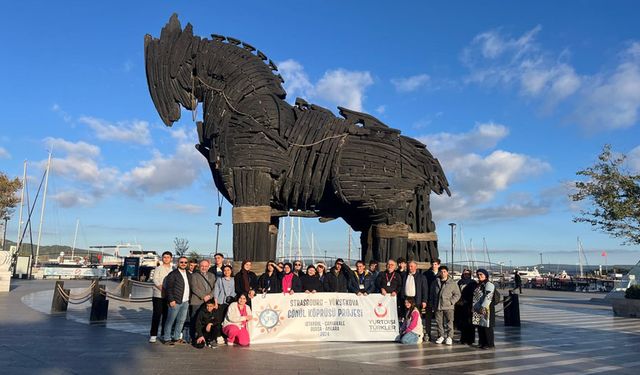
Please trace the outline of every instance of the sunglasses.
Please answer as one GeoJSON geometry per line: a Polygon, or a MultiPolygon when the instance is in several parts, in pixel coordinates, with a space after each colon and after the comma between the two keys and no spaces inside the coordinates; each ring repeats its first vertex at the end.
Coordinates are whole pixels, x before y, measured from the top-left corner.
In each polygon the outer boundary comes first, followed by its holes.
{"type": "Polygon", "coordinates": [[[188,262],[180,261],[179,264],[188,264],[188,262]]]}

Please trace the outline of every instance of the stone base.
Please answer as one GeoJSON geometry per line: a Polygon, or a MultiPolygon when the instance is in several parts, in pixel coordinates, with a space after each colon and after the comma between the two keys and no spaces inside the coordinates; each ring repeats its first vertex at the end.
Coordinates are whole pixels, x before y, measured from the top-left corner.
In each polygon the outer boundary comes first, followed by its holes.
{"type": "Polygon", "coordinates": [[[7,271],[0,271],[0,292],[8,292],[10,291],[11,277],[11,273],[7,271]]]}
{"type": "Polygon", "coordinates": [[[611,299],[614,316],[626,317],[633,318],[640,318],[640,299],[615,298],[611,299]]]}

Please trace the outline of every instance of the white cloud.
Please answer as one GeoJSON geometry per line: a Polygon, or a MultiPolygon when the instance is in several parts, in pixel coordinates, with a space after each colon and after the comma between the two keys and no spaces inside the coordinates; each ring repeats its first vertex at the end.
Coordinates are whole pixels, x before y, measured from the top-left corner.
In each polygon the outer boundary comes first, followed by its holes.
{"type": "Polygon", "coordinates": [[[56,103],[54,103],[51,108],[52,111],[60,115],[63,119],[63,121],[68,122],[66,123],[72,122],[73,119],[71,115],[70,115],[65,111],[56,103]]]}
{"type": "Polygon", "coordinates": [[[278,68],[285,81],[284,86],[287,93],[290,98],[301,97],[308,97],[312,95],[314,88],[309,79],[302,65],[298,62],[292,59],[288,59],[288,60],[278,63],[278,68]]]}
{"type": "Polygon", "coordinates": [[[386,110],[386,106],[385,105],[381,105],[379,106],[374,110],[379,114],[384,114],[386,110]]]}
{"type": "Polygon", "coordinates": [[[430,80],[430,76],[426,74],[417,75],[405,78],[399,78],[391,79],[391,83],[395,86],[396,90],[403,93],[411,92],[416,90],[422,86],[426,85],[430,80]]]}
{"type": "Polygon", "coordinates": [[[527,155],[494,149],[509,133],[508,127],[493,123],[475,124],[469,132],[456,134],[444,133],[424,136],[419,138],[440,161],[451,185],[452,198],[434,198],[434,216],[460,219],[467,218],[496,218],[532,215],[542,212],[547,206],[538,202],[518,200],[501,204],[495,203],[503,192],[511,193],[510,188],[516,183],[541,174],[551,169],[548,163],[527,155]]]}
{"type": "Polygon", "coordinates": [[[627,162],[633,173],[640,173],[640,146],[638,146],[633,149],[627,154],[627,162]]]}
{"type": "Polygon", "coordinates": [[[94,130],[98,139],[105,140],[136,143],[146,145],[151,143],[150,137],[149,126],[148,122],[136,120],[118,122],[114,124],[101,119],[87,116],[83,116],[78,119],[79,122],[87,125],[93,130],[94,130]]]}
{"type": "MultiPolygon", "coordinates": [[[[189,138],[181,138],[185,134],[179,130],[176,136],[179,140],[175,153],[167,156],[155,151],[152,159],[141,162],[139,166],[124,174],[122,178],[124,191],[131,195],[156,194],[174,190],[178,190],[190,186],[207,167],[207,162],[188,140],[189,138]]],[[[196,139],[194,133],[192,139],[196,139]]]]}
{"type": "Polygon", "coordinates": [[[331,71],[327,71],[321,79],[317,83],[315,89],[316,96],[329,102],[333,102],[341,106],[357,111],[363,111],[364,90],[374,82],[369,72],[349,71],[341,69],[331,71]]]}
{"type": "Polygon", "coordinates": [[[5,148],[1,147],[0,148],[0,159],[7,159],[11,158],[11,156],[10,154],[5,148]]]}
{"type": "Polygon", "coordinates": [[[81,141],[77,142],[73,142],[60,138],[49,137],[44,139],[45,144],[57,153],[63,153],[76,156],[93,158],[100,155],[100,149],[98,146],[94,145],[81,141]]]}
{"type": "Polygon", "coordinates": [[[566,98],[574,94],[580,87],[582,83],[582,78],[578,76],[572,66],[561,60],[568,54],[564,53],[555,58],[550,57],[549,53],[540,49],[535,40],[536,35],[542,30],[539,25],[517,38],[506,36],[499,30],[493,30],[482,33],[476,36],[468,47],[463,50],[462,60],[471,72],[466,81],[491,86],[501,85],[518,87],[521,95],[541,100],[546,109],[550,109],[566,98]]]}
{"type": "Polygon", "coordinates": [[[303,67],[299,62],[290,59],[278,64],[280,72],[285,80],[285,88],[290,99],[300,96],[308,100],[318,100],[358,111],[362,111],[366,88],[374,83],[373,79],[371,75],[368,71],[351,71],[343,69],[338,69],[326,71],[323,76],[314,85],[310,80],[303,67]]]}
{"type": "Polygon", "coordinates": [[[86,206],[91,205],[94,201],[94,197],[83,192],[75,190],[65,190],[67,191],[60,192],[51,196],[51,198],[59,203],[61,207],[66,208],[77,206],[86,206]]]}
{"type": "Polygon", "coordinates": [[[191,204],[185,204],[172,203],[168,204],[163,204],[158,207],[171,211],[177,211],[188,214],[200,214],[205,211],[205,207],[203,206],[191,204]]]}
{"type": "Polygon", "coordinates": [[[614,71],[597,75],[591,78],[589,83],[582,93],[582,99],[574,114],[575,118],[582,124],[593,130],[602,129],[621,129],[630,127],[637,123],[640,106],[640,42],[633,42],[621,56],[620,62],[614,71]]]}

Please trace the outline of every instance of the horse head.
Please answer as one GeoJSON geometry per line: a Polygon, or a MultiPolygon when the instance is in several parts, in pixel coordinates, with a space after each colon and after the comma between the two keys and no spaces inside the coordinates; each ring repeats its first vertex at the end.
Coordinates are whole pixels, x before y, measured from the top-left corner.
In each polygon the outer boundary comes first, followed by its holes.
{"type": "Polygon", "coordinates": [[[194,110],[197,105],[193,81],[194,59],[197,54],[200,38],[193,36],[192,27],[189,23],[183,31],[176,14],[173,14],[161,32],[160,38],[155,38],[149,34],[145,35],[145,62],[148,85],[153,102],[163,121],[169,127],[176,121],[180,119],[181,110],[180,105],[189,110],[194,110]]]}

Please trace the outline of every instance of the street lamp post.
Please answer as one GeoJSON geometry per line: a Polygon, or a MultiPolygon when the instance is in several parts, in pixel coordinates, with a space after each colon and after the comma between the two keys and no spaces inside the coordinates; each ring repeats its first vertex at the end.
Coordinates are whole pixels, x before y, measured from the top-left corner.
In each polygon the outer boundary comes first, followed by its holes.
{"type": "Polygon", "coordinates": [[[215,224],[217,228],[216,235],[215,253],[218,253],[219,234],[220,228],[220,226],[223,224],[220,222],[216,222],[215,224]]]}
{"type": "Polygon", "coordinates": [[[454,265],[454,232],[456,225],[455,223],[451,223],[447,224],[451,227],[451,271],[453,276],[454,270],[455,272],[454,265]]]}
{"type": "Polygon", "coordinates": [[[3,218],[4,220],[3,238],[2,243],[2,250],[4,251],[5,248],[6,236],[7,223],[9,218],[9,216],[6,216],[3,218]]]}

